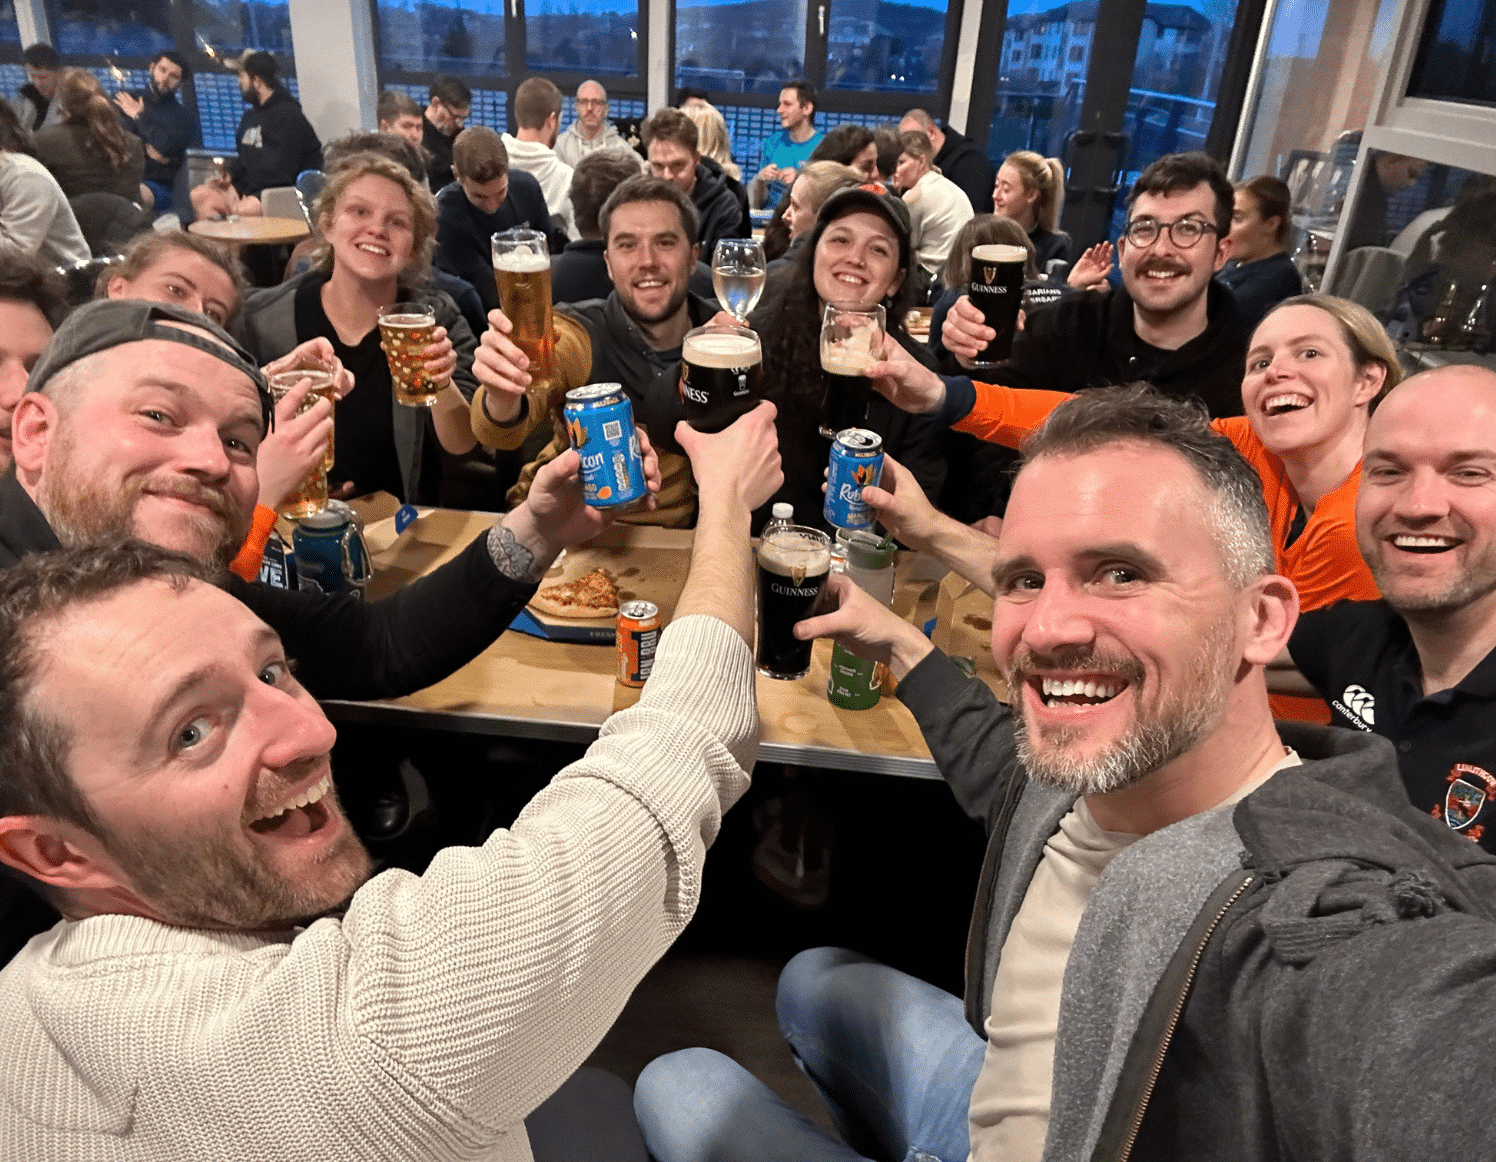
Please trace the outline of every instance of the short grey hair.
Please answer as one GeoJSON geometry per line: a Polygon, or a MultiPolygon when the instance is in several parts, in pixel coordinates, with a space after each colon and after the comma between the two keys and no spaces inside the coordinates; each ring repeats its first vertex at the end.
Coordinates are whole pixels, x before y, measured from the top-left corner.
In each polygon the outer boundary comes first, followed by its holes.
{"type": "Polygon", "coordinates": [[[1228,583],[1239,592],[1260,577],[1277,572],[1271,526],[1260,477],[1226,437],[1212,430],[1205,407],[1197,400],[1170,397],[1145,383],[1086,390],[1060,405],[1023,444],[1019,470],[1042,457],[1082,455],[1116,443],[1143,443],[1171,450],[1188,462],[1213,500],[1208,516],[1228,583]]]}

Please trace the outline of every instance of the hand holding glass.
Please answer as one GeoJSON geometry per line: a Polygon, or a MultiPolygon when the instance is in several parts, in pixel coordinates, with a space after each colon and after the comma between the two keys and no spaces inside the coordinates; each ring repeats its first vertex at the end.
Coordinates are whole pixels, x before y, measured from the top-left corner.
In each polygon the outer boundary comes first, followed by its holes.
{"type": "Polygon", "coordinates": [[[820,435],[833,439],[841,430],[865,426],[872,390],[866,370],[881,358],[886,329],[885,313],[882,305],[864,309],[829,303],[824,310],[820,347],[825,386],[820,435]]]}
{"type": "MultiPolygon", "coordinates": [[[[327,473],[332,467],[334,456],[334,437],[330,430],[323,457],[278,507],[277,512],[295,520],[325,511],[328,499],[327,473]]],[[[315,368],[283,371],[270,376],[268,383],[273,396],[277,402],[303,381],[310,381],[310,389],[297,410],[298,414],[306,412],[322,398],[336,403],[334,379],[330,371],[315,368]]]]}
{"type": "Polygon", "coordinates": [[[763,291],[767,265],[761,243],[755,238],[725,238],[718,241],[712,261],[713,285],[720,304],[742,324],[758,303],[763,291]]]}
{"type": "Polygon", "coordinates": [[[514,229],[491,235],[491,249],[497,289],[502,310],[514,326],[509,338],[525,353],[530,362],[529,372],[534,382],[555,379],[554,337],[552,327],[552,298],[549,251],[544,233],[530,229],[514,229]]]}

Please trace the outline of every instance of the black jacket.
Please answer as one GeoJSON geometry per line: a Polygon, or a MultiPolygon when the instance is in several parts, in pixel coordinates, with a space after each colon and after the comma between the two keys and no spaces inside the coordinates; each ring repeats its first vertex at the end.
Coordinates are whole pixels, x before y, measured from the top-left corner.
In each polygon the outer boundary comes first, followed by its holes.
{"type": "Polygon", "coordinates": [[[171,188],[197,132],[194,117],[180,104],[176,93],[164,95],[158,93],[152,85],[134,95],[145,104],[138,118],[120,117],[125,126],[168,160],[156,161],[147,152],[144,163],[144,179],[171,188]]]}
{"type": "Polygon", "coordinates": [[[696,179],[691,196],[699,217],[698,238],[701,258],[709,264],[717,241],[729,237],[747,237],[749,232],[743,230],[741,204],[727,184],[726,176],[718,167],[714,173],[704,160],[696,166],[696,179]]]}
{"type": "Polygon", "coordinates": [[[711,173],[719,177],[733,194],[737,201],[741,212],[740,230],[738,234],[728,236],[749,237],[752,233],[752,225],[750,208],[747,190],[743,183],[727,174],[720,164],[713,159],[703,156],[701,162],[711,173]]]}
{"type": "Polygon", "coordinates": [[[1240,312],[1245,333],[1249,336],[1270,308],[1285,299],[1303,293],[1304,285],[1300,272],[1285,252],[1242,265],[1230,259],[1215,278],[1231,289],[1240,312]]]}
{"type": "Polygon", "coordinates": [[[429,188],[436,194],[455,180],[452,170],[452,147],[456,135],[449,136],[436,128],[423,114],[422,120],[423,132],[422,146],[428,157],[427,172],[429,188]]]}
{"type": "Polygon", "coordinates": [[[508,197],[495,213],[487,214],[475,207],[455,181],[437,194],[438,224],[434,262],[438,268],[463,279],[474,287],[486,311],[499,308],[499,302],[492,264],[491,234],[525,226],[547,233],[549,241],[553,226],[538,181],[527,172],[511,169],[508,175],[508,197]]]}
{"type": "Polygon", "coordinates": [[[1212,280],[1208,290],[1208,321],[1206,331],[1175,351],[1160,353],[1142,343],[1135,334],[1133,304],[1124,287],[1078,295],[1034,312],[1016,338],[1008,361],[996,367],[976,370],[973,377],[1018,388],[1075,392],[1092,387],[1123,384],[1144,378],[1166,394],[1183,397],[1193,395],[1204,401],[1212,418],[1242,415],[1241,392],[1247,337],[1230,290],[1212,280]]]}
{"type": "Polygon", "coordinates": [[[235,188],[241,196],[257,195],[265,188],[292,186],[301,170],[322,168],[321,142],[298,104],[284,88],[276,88],[262,104],[248,108],[241,118],[235,137],[238,155],[230,165],[229,172],[235,188]]]}
{"type": "MultiPolygon", "coordinates": [[[[1302,758],[1218,816],[1209,812],[1150,835],[1116,858],[1093,892],[1066,969],[1046,1159],[1275,1160],[1415,1157],[1437,1140],[1439,1157],[1484,1156],[1484,1125],[1459,1117],[1485,1100],[1491,1053],[1486,1018],[1496,997],[1496,859],[1407,803],[1390,744],[1374,736],[1298,723],[1278,723],[1282,740],[1302,758]]],[[[937,651],[908,674],[898,688],[959,802],[990,833],[968,944],[966,1016],[981,1036],[1002,944],[1053,830],[1074,796],[1030,781],[1016,759],[1011,716],[981,681],[968,679],[937,651]]]]}
{"type": "Polygon", "coordinates": [[[945,142],[933,161],[942,174],[965,192],[976,214],[993,213],[992,193],[997,172],[990,160],[963,134],[947,126],[943,128],[945,142]]]}

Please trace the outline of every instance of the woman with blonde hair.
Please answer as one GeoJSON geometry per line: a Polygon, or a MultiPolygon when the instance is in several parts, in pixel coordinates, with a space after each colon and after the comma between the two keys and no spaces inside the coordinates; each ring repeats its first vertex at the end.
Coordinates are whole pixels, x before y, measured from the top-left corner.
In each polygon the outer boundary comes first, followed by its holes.
{"type": "Polygon", "coordinates": [[[783,221],[789,232],[789,249],[771,264],[771,269],[788,262],[815,225],[818,212],[827,199],[838,190],[862,184],[863,178],[860,172],[847,165],[832,161],[811,161],[801,166],[799,173],[791,187],[789,198],[783,214],[783,221]]]}
{"type": "Polygon", "coordinates": [[[742,175],[740,167],[731,159],[730,141],[725,120],[720,111],[710,104],[699,103],[682,107],[682,111],[696,126],[698,133],[698,150],[702,158],[714,161],[728,177],[737,182],[741,182],[742,175]]]}
{"type": "Polygon", "coordinates": [[[994,213],[1012,218],[1023,226],[1034,246],[1039,271],[1045,274],[1049,261],[1056,259],[1071,261],[1071,241],[1068,234],[1058,229],[1058,219],[1064,192],[1064,171],[1062,163],[1056,158],[1046,158],[1034,151],[1022,150],[1008,154],[999,168],[993,190],[994,213]]]}
{"type": "Polygon", "coordinates": [[[42,129],[34,137],[37,157],[50,170],[69,199],[87,193],[107,192],[150,207],[154,199],[143,186],[144,160],[142,140],[122,128],[112,105],[108,102],[96,77],[82,69],[68,68],[62,74],[57,93],[62,122],[42,129]]]}
{"type": "Polygon", "coordinates": [[[476,446],[469,422],[469,404],[477,385],[471,369],[476,340],[452,299],[428,283],[437,219],[435,200],[403,166],[383,155],[357,152],[335,167],[316,207],[322,241],[312,270],[277,287],[250,292],[243,306],[241,327],[244,343],[262,365],[321,335],[330,341],[335,354],[360,387],[336,403],[336,459],[328,478],[346,496],[385,490],[410,503],[434,503],[441,473],[441,450],[461,456],[476,446]],[[432,408],[410,408],[395,400],[389,366],[381,344],[378,318],[381,308],[398,300],[430,306],[438,323],[432,344],[426,348],[426,372],[445,384],[432,408]]]}

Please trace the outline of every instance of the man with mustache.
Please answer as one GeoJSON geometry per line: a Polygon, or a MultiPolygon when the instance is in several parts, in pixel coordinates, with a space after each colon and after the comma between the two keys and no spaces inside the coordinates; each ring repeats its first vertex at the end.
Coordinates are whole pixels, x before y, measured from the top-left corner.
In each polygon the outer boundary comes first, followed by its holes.
{"type": "MultiPolygon", "coordinates": [[[[1166,155],[1145,168],[1128,194],[1128,223],[1116,246],[1123,286],[1069,298],[1032,313],[1014,341],[1009,359],[997,367],[973,369],[975,377],[1013,387],[1075,392],[1100,385],[1147,381],[1166,394],[1201,398],[1213,418],[1243,414],[1240,393],[1247,335],[1230,291],[1212,278],[1231,255],[1230,227],[1235,193],[1220,164],[1203,153],[1166,155]]],[[[950,310],[941,334],[946,347],[966,369],[996,335],[965,295],[950,310]]]]}
{"type": "MultiPolygon", "coordinates": [[[[0,579],[0,863],[37,882],[67,917],[0,972],[0,1023],[8,1050],[0,1067],[0,1155],[13,1162],[86,1157],[165,1162],[205,1159],[531,1159],[527,1117],[578,1068],[611,1026],[634,987],[690,919],[701,889],[703,859],[727,809],[745,791],[757,749],[749,516],[780,484],[773,406],[765,403],[720,435],[680,434],[698,464],[702,506],[689,572],[638,703],[607,720],[593,745],[482,845],[443,850],[420,876],[393,869],[376,877],[332,790],[333,728],[296,675],[275,631],[211,581],[200,563],[132,540],[32,556],[0,579]]],[[[620,1112],[636,1151],[579,1149],[611,1112],[573,1102],[574,1122],[542,1158],[642,1158],[624,1094],[620,1112]]]]}
{"type": "MultiPolygon", "coordinates": [[[[1011,692],[1011,710],[845,577],[829,578],[840,608],[795,627],[888,664],[959,804],[990,833],[968,944],[966,1002],[846,949],[811,949],[792,959],[779,980],[779,1020],[801,1065],[826,1097],[844,1141],[834,1141],[720,1054],[692,1049],[652,1062],[635,1085],[640,1124],[656,1162],[895,1159],[1037,1162],[1042,1159],[1280,1159],[1285,1141],[1302,1157],[1413,1157],[1458,1123],[1460,1110],[1484,1098],[1490,1040],[1471,1017],[1493,999],[1496,861],[1406,802],[1391,747],[1371,736],[1272,718],[1263,673],[1293,629],[1298,601],[1291,581],[1273,574],[1272,540],[1259,480],[1229,442],[1211,433],[1198,406],[1137,386],[1084,393],[1059,407],[1025,447],[997,548],[991,649],[1011,692]],[[1418,1061],[1447,1063],[1424,1082],[1418,1061]]],[[[1479,1152],[1484,1126],[1446,1141],[1445,1153],[1479,1152]]]]}
{"type": "Polygon", "coordinates": [[[1496,729],[1492,715],[1496,691],[1496,372],[1454,365],[1416,375],[1394,389],[1376,408],[1367,429],[1356,515],[1359,547],[1383,596],[1379,601],[1344,602],[1302,615],[1287,647],[1301,677],[1276,668],[1270,679],[1276,691],[1319,694],[1330,705],[1333,724],[1383,735],[1395,744],[1403,780],[1413,805],[1489,851],[1496,852],[1496,729]]]}
{"type": "MultiPolygon", "coordinates": [[[[212,565],[230,561],[245,537],[258,491],[255,457],[268,423],[269,397],[263,374],[233,340],[206,317],[175,305],[124,299],[85,303],[64,322],[36,366],[11,420],[14,470],[0,478],[0,569],[28,556],[123,531],[212,565]]],[[[538,474],[529,498],[448,564],[390,597],[375,603],[230,579],[228,590],[277,631],[297,666],[298,680],[318,698],[375,698],[410,693],[443,678],[470,660],[504,631],[561,549],[597,534],[608,520],[585,506],[573,471],[562,464],[538,474]]],[[[37,929],[0,917],[0,964],[37,929]]],[[[0,914],[6,904],[10,880],[0,882],[0,914]]],[[[653,452],[646,452],[648,476],[656,484],[653,452]]]]}

